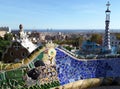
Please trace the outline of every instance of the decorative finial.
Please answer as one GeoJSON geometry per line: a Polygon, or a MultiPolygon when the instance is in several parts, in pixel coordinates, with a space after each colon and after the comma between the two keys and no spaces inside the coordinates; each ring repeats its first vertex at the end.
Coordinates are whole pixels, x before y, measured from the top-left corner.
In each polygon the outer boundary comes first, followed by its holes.
{"type": "Polygon", "coordinates": [[[110,2],[108,1],[106,5],[108,10],[109,10],[110,2]]]}
{"type": "Polygon", "coordinates": [[[107,7],[106,13],[107,11],[107,13],[112,11],[109,10],[110,2],[108,1],[106,5],[107,7]]]}
{"type": "Polygon", "coordinates": [[[20,31],[24,30],[23,29],[23,25],[21,23],[19,26],[20,31]]]}
{"type": "Polygon", "coordinates": [[[110,2],[108,1],[106,5],[107,6],[109,7],[110,6],[110,2]]]}

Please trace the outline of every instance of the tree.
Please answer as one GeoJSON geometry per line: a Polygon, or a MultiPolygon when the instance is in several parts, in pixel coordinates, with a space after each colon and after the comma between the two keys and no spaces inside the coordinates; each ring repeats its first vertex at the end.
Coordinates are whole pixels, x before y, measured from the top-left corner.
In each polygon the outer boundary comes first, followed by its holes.
{"type": "Polygon", "coordinates": [[[81,36],[78,38],[79,46],[81,46],[84,40],[83,36],[81,36]]]}
{"type": "Polygon", "coordinates": [[[73,49],[69,46],[65,46],[63,47],[70,51],[73,49]]]}
{"type": "Polygon", "coordinates": [[[0,40],[3,40],[3,37],[0,36],[0,40]]]}
{"type": "Polygon", "coordinates": [[[119,40],[120,40],[120,33],[115,33],[116,38],[119,40]]]}
{"type": "Polygon", "coordinates": [[[7,47],[8,46],[9,46],[13,36],[12,35],[11,33],[8,33],[4,35],[4,38],[0,37],[0,61],[2,56],[2,55],[5,51],[7,47]]]}
{"type": "Polygon", "coordinates": [[[10,41],[13,39],[13,35],[11,33],[7,33],[4,35],[4,39],[10,41]]]}
{"type": "Polygon", "coordinates": [[[2,56],[2,55],[5,51],[8,45],[9,46],[10,45],[10,41],[6,40],[0,40],[0,61],[2,56]]]}
{"type": "Polygon", "coordinates": [[[91,39],[90,37],[90,41],[95,42],[98,44],[102,44],[102,35],[98,34],[92,34],[91,39]]]}
{"type": "Polygon", "coordinates": [[[64,44],[72,45],[72,46],[80,48],[79,47],[81,46],[84,39],[83,40],[83,36],[78,36],[77,38],[74,34],[73,37],[68,39],[63,40],[59,40],[58,42],[58,40],[54,40],[53,42],[59,44],[59,45],[64,44]]]}
{"type": "Polygon", "coordinates": [[[83,36],[79,36],[79,37],[73,39],[71,44],[74,46],[79,48],[82,44],[84,40],[83,36]]]}

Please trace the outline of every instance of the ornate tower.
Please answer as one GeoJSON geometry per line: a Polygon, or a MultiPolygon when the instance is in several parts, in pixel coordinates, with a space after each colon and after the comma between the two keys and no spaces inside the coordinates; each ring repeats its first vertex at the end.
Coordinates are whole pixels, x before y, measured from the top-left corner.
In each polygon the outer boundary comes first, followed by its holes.
{"type": "Polygon", "coordinates": [[[25,38],[25,34],[23,29],[23,25],[21,23],[19,26],[19,35],[20,39],[21,39],[25,38]]]}
{"type": "Polygon", "coordinates": [[[24,31],[23,30],[23,25],[21,24],[20,23],[19,28],[20,32],[24,31]]]}
{"type": "Polygon", "coordinates": [[[107,8],[106,12],[105,10],[106,15],[105,26],[105,31],[104,42],[104,46],[106,51],[111,51],[110,38],[110,32],[109,27],[110,19],[110,15],[111,11],[109,9],[110,4],[108,0],[108,3],[106,4],[107,8]]]}

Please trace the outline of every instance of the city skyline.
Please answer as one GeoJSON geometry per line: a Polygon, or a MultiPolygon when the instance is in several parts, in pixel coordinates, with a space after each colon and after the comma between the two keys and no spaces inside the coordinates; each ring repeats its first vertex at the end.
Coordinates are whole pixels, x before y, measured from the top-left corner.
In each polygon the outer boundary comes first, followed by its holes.
{"type": "MultiPolygon", "coordinates": [[[[18,29],[18,26],[20,23],[23,24],[25,29],[52,29],[50,28],[55,29],[104,29],[105,27],[105,12],[106,8],[105,4],[106,4],[108,0],[100,0],[102,1],[94,0],[53,0],[35,0],[37,1],[29,0],[24,0],[24,2],[19,0],[5,1],[7,0],[0,0],[0,9],[1,13],[0,20],[1,20],[0,25],[3,26],[8,26],[12,29],[18,29]]],[[[112,1],[114,0],[109,0],[111,4],[110,8],[111,12],[110,28],[113,29],[118,29],[120,28],[119,23],[119,17],[120,13],[118,11],[120,1],[118,0],[112,1]]]]}

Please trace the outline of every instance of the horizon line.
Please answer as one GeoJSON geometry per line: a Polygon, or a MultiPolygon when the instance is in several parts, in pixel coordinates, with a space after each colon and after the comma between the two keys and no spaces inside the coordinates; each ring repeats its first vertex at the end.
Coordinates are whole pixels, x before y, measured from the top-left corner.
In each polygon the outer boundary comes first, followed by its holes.
{"type": "MultiPolygon", "coordinates": [[[[28,28],[23,30],[49,30],[47,31],[54,30],[106,30],[102,28],[98,28],[94,29],[96,28],[92,29],[93,28],[89,29],[88,27],[88,29],[82,28],[84,29],[73,29],[75,28],[71,29],[65,29],[67,28],[63,29],[45,29],[39,28],[41,29],[37,28],[39,29],[30,29],[28,28]]],[[[109,30],[120,30],[120,27],[119,29],[117,28],[113,28],[109,30]]],[[[20,30],[18,29],[10,29],[13,30],[20,30]]]]}

